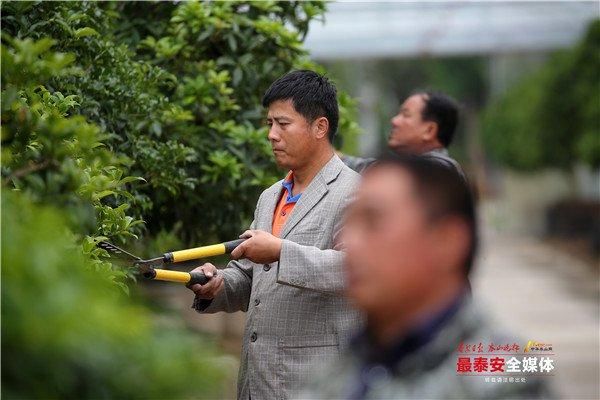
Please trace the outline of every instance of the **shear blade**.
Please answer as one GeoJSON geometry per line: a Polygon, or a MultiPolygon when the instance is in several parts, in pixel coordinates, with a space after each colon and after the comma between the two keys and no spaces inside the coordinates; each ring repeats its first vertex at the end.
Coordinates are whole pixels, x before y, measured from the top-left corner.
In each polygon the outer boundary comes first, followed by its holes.
{"type": "Polygon", "coordinates": [[[109,252],[110,255],[115,257],[122,258],[127,258],[131,260],[141,260],[141,258],[134,255],[108,242],[102,241],[97,243],[97,246],[109,252]]]}

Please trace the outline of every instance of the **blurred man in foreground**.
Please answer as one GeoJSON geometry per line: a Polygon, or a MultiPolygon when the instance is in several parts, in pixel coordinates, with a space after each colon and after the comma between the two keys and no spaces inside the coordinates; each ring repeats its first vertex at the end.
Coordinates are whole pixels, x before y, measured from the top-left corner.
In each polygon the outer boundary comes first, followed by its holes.
{"type": "Polygon", "coordinates": [[[247,311],[238,384],[238,399],[287,399],[308,376],[312,365],[329,361],[338,355],[338,347],[345,342],[361,320],[343,297],[342,245],[338,238],[343,212],[359,180],[359,175],[344,165],[334,152],[331,144],[338,125],[338,105],[335,87],[324,77],[312,71],[294,71],[275,81],[265,94],[262,105],[267,109],[268,136],[277,165],[289,171],[286,177],[263,192],[257,203],[254,220],[249,230],[241,236],[248,238],[231,253],[233,260],[225,269],[218,272],[213,264],[205,264],[197,269],[214,278],[206,284],[191,286],[196,295],[193,308],[202,313],[247,311]]]}
{"type": "MultiPolygon", "coordinates": [[[[443,93],[424,91],[417,91],[407,98],[401,106],[398,114],[391,119],[391,131],[388,140],[388,146],[394,153],[403,154],[421,155],[457,171],[464,177],[464,173],[458,163],[448,155],[447,147],[452,143],[458,122],[459,108],[455,100],[443,93]]],[[[362,158],[345,155],[341,155],[342,161],[351,168],[360,173],[376,160],[373,158],[362,158]]]]}
{"type": "Polygon", "coordinates": [[[477,245],[477,227],[473,200],[467,184],[456,172],[428,159],[414,157],[389,159],[378,162],[365,171],[354,202],[348,208],[342,236],[348,252],[345,267],[348,295],[358,308],[366,313],[368,321],[366,330],[354,339],[339,361],[327,367],[301,394],[301,399],[408,399],[537,398],[548,393],[540,382],[530,375],[525,383],[485,383],[485,376],[460,376],[468,370],[459,368],[459,357],[478,356],[459,353],[464,346],[482,343],[486,352],[489,343],[515,343],[514,337],[500,335],[474,307],[471,296],[466,295],[467,281],[477,245]]]}

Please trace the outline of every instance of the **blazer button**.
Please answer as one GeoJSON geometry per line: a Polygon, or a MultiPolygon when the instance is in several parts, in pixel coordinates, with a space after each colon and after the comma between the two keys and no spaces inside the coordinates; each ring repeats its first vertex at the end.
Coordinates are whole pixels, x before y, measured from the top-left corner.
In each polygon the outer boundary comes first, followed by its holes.
{"type": "Polygon", "coordinates": [[[252,333],[250,338],[251,342],[255,342],[257,339],[257,334],[258,333],[254,332],[252,333]]]}
{"type": "Polygon", "coordinates": [[[254,301],[254,305],[257,306],[260,304],[260,301],[257,297],[254,301]]]}
{"type": "Polygon", "coordinates": [[[272,267],[268,264],[264,264],[263,269],[266,272],[270,270],[271,268],[272,267]]]}

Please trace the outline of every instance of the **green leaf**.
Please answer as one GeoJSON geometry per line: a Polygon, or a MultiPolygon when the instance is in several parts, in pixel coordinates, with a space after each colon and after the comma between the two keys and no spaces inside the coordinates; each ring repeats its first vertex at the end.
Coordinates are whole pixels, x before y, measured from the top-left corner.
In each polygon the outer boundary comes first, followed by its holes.
{"type": "Polygon", "coordinates": [[[103,190],[103,191],[96,193],[95,192],[92,196],[92,200],[95,201],[107,196],[116,194],[115,193],[115,192],[111,190],[103,190]]]}
{"type": "Polygon", "coordinates": [[[94,29],[89,27],[85,27],[83,28],[77,29],[75,32],[75,37],[79,38],[87,36],[95,36],[100,34],[94,29]]]}

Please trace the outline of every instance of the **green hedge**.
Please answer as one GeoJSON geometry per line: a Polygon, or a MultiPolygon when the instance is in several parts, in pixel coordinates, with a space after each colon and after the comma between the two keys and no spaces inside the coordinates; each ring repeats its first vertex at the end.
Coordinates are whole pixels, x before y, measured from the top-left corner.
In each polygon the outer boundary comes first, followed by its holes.
{"type": "MultiPolygon", "coordinates": [[[[152,236],[162,231],[174,232],[187,246],[235,237],[249,223],[259,193],[284,173],[276,170],[266,135],[261,96],[273,80],[294,67],[319,68],[308,60],[302,44],[309,22],[324,12],[324,2],[134,2],[2,2],[2,27],[5,46],[11,46],[9,38],[38,40],[50,38],[55,41],[51,50],[69,54],[75,68],[39,81],[52,95],[74,96],[67,115],[82,115],[105,135],[102,143],[125,164],[124,174],[146,179],[126,187],[130,195],[128,212],[135,220],[142,219],[146,222],[143,228],[152,236]]],[[[340,130],[344,135],[355,135],[358,127],[347,117],[353,111],[348,96],[342,93],[342,114],[340,130]]],[[[122,202],[108,193],[102,203],[116,206],[122,202]]]]}
{"type": "Polygon", "coordinates": [[[2,397],[6,399],[93,398],[118,399],[135,398],[143,399],[154,398],[218,398],[225,361],[216,357],[210,350],[215,345],[199,335],[185,332],[176,327],[157,326],[146,308],[136,304],[112,283],[112,272],[97,268],[75,248],[67,226],[65,213],[51,207],[34,206],[23,193],[2,192],[2,397]]]}

